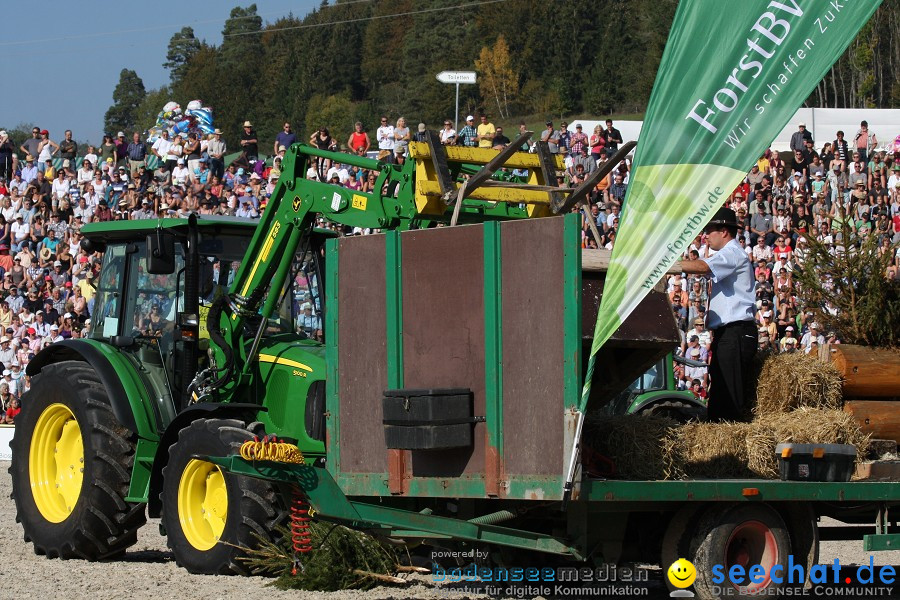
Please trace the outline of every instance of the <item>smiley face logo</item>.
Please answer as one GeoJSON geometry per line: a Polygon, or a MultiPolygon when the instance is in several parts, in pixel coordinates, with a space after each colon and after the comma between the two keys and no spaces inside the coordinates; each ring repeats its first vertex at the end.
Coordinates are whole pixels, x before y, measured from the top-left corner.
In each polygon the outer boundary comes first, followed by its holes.
{"type": "Polygon", "coordinates": [[[680,558],[669,567],[667,574],[669,581],[675,588],[686,588],[693,584],[696,578],[697,573],[693,564],[686,559],[680,558]]]}

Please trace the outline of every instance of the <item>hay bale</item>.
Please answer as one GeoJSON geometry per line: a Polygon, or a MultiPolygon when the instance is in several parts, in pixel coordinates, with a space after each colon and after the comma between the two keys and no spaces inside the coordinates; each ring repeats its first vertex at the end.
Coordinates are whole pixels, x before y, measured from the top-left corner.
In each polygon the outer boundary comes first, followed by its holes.
{"type": "Polygon", "coordinates": [[[750,469],[750,447],[747,440],[753,431],[751,425],[746,423],[727,423],[689,423],[670,431],[664,442],[664,449],[667,461],[665,474],[667,479],[704,478],[734,478],[753,477],[754,473],[750,469]]]}
{"type": "Polygon", "coordinates": [[[677,427],[677,422],[667,417],[644,415],[607,415],[592,413],[586,417],[583,440],[587,446],[612,460],[616,468],[616,475],[625,479],[648,480],[663,479],[666,471],[666,463],[663,442],[669,431],[677,427]]]}
{"type": "Polygon", "coordinates": [[[783,414],[802,407],[832,409],[840,409],[842,405],[842,389],[841,376],[833,364],[819,361],[816,357],[797,352],[771,356],[764,362],[757,386],[757,403],[753,410],[755,415],[783,414]]]}
{"type": "Polygon", "coordinates": [[[777,443],[820,444],[830,443],[835,444],[852,444],[856,446],[858,457],[866,455],[869,443],[869,436],[863,432],[858,424],[850,414],[840,410],[808,408],[803,407],[786,414],[771,414],[759,417],[756,421],[762,426],[769,427],[776,432],[777,443]]]}

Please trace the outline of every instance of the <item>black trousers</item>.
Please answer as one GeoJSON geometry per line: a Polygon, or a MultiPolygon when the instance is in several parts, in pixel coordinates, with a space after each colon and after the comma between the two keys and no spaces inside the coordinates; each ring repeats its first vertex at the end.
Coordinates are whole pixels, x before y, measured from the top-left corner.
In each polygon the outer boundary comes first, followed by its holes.
{"type": "Polygon", "coordinates": [[[710,388],[708,408],[709,419],[714,421],[733,420],[737,421],[746,420],[756,399],[756,383],[754,375],[754,360],[758,347],[758,330],[754,321],[741,321],[724,325],[714,330],[713,340],[711,345],[712,357],[710,368],[710,388]]]}

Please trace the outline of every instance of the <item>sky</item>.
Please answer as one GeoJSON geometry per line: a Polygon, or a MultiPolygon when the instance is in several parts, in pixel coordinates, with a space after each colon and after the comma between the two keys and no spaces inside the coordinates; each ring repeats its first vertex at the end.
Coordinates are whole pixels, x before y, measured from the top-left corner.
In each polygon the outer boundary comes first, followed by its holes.
{"type": "MultiPolygon", "coordinates": [[[[104,114],[112,103],[112,94],[123,68],[135,70],[148,91],[169,83],[168,71],[162,67],[171,36],[185,26],[193,27],[196,37],[218,47],[222,42],[222,30],[232,8],[253,4],[253,0],[196,0],[177,2],[169,0],[148,1],[47,0],[33,5],[20,4],[18,9],[4,11],[4,35],[0,43],[0,54],[5,62],[3,92],[0,96],[0,127],[12,128],[27,123],[49,130],[51,139],[58,142],[66,129],[72,129],[75,140],[98,143],[102,140],[104,114]]],[[[291,13],[301,17],[320,4],[319,0],[254,0],[264,25],[291,13]]],[[[216,99],[202,99],[214,107],[216,99]]]]}

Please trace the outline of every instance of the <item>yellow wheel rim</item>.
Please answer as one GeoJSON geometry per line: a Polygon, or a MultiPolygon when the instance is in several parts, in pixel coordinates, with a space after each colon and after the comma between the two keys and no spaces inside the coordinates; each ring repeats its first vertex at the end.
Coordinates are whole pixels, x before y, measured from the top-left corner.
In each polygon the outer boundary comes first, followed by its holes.
{"type": "Polygon", "coordinates": [[[32,436],[29,454],[29,475],[32,492],[37,509],[46,520],[55,523],[59,523],[67,519],[74,509],[81,493],[84,467],[84,448],[81,431],[75,416],[67,406],[56,403],[47,407],[38,418],[32,436]]]}
{"type": "Polygon", "coordinates": [[[197,550],[204,551],[214,547],[222,535],[226,524],[228,503],[226,482],[223,473],[219,467],[209,462],[193,459],[188,462],[180,478],[178,489],[178,510],[181,527],[188,542],[197,550]]]}

